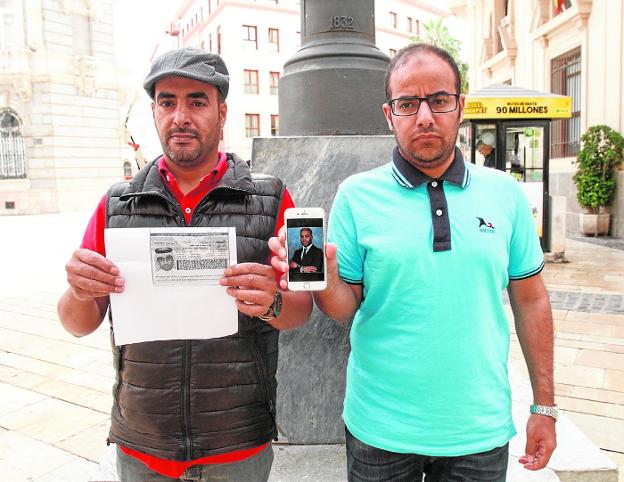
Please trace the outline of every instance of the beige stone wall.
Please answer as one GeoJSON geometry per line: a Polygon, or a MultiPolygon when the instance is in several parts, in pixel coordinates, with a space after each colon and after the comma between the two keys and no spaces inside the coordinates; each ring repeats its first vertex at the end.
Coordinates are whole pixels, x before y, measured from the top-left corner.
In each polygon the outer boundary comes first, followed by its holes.
{"type": "Polygon", "coordinates": [[[1,52],[5,68],[0,77],[0,93],[4,93],[4,107],[9,106],[20,116],[26,149],[26,179],[0,180],[0,214],[44,213],[88,209],[94,206],[110,184],[122,178],[120,128],[120,98],[113,52],[112,0],[56,1],[24,0],[18,3],[18,8],[26,18],[22,44],[9,52],[1,52]],[[86,16],[89,20],[90,35],[79,36],[73,24],[75,15],[86,16]],[[82,42],[90,44],[90,54],[77,53],[76,45],[82,42]],[[15,209],[7,210],[4,204],[9,201],[15,203],[15,209]]]}
{"type": "MultiPolygon", "coordinates": [[[[553,18],[549,18],[550,0],[509,0],[510,12],[496,24],[503,37],[503,50],[496,53],[493,28],[496,6],[505,3],[497,0],[465,0],[454,2],[454,11],[468,19],[471,36],[469,44],[471,56],[470,71],[471,90],[477,90],[493,83],[511,81],[512,85],[542,91],[551,92],[551,62],[555,58],[580,46],[581,52],[581,135],[591,125],[606,124],[619,131],[624,132],[624,110],[622,106],[624,99],[624,8],[622,0],[575,0],[572,8],[553,18]]],[[[575,196],[575,189],[571,179],[575,171],[574,158],[550,159],[551,174],[550,194],[567,196],[568,226],[573,231],[577,229],[579,208],[575,196]]],[[[615,216],[623,217],[624,205],[614,206],[615,216]]]]}

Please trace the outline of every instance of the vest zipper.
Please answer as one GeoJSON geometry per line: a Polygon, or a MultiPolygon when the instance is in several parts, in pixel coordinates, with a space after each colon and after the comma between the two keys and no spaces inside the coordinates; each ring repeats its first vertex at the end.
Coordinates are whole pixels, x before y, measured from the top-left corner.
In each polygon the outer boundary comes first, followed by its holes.
{"type": "Polygon", "coordinates": [[[182,366],[181,406],[182,422],[182,434],[185,460],[191,460],[192,446],[190,420],[190,381],[191,349],[191,341],[187,339],[184,343],[182,366]]]}
{"type": "Polygon", "coordinates": [[[119,403],[119,394],[121,390],[122,386],[122,372],[124,363],[123,362],[123,357],[124,345],[117,347],[118,351],[117,356],[117,368],[118,382],[116,388],[115,386],[115,391],[114,398],[117,403],[119,403]]]}

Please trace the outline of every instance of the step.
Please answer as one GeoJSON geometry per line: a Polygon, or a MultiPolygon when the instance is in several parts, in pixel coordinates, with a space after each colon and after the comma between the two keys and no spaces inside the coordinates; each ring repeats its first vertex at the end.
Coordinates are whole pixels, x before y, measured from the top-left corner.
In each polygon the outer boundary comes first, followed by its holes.
{"type": "MultiPolygon", "coordinates": [[[[553,471],[560,479],[543,479],[546,480],[559,480],[563,482],[618,482],[618,468],[568,417],[561,411],[557,424],[557,447],[548,465],[548,469],[553,471]]],[[[532,393],[529,380],[522,376],[509,364],[509,375],[512,388],[512,412],[518,435],[510,441],[510,457],[518,458],[523,455],[526,441],[525,428],[529,413],[529,407],[532,402],[532,393]]]]}

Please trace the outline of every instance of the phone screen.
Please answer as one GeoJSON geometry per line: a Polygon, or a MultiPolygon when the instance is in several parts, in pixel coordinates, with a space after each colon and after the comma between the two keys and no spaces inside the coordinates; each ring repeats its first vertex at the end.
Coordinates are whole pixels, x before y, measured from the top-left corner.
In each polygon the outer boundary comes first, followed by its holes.
{"type": "Polygon", "coordinates": [[[324,257],[324,242],[325,236],[323,224],[323,218],[308,217],[310,218],[294,218],[286,219],[288,260],[289,264],[289,272],[288,276],[289,282],[312,282],[325,280],[324,257]]]}

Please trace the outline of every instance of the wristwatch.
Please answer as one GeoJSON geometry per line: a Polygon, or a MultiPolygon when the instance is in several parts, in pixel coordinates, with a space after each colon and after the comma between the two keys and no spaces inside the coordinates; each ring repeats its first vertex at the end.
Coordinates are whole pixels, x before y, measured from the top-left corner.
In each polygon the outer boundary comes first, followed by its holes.
{"type": "Polygon", "coordinates": [[[549,406],[532,404],[530,407],[530,414],[537,414],[552,417],[556,422],[558,417],[559,411],[557,405],[549,406]]]}
{"type": "Polygon", "coordinates": [[[267,312],[264,315],[257,317],[266,322],[272,319],[272,318],[276,318],[280,316],[282,305],[282,297],[281,293],[278,289],[274,296],[273,303],[269,307],[267,312]]]}

